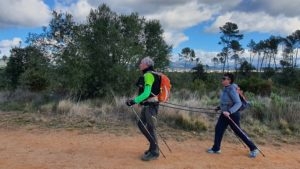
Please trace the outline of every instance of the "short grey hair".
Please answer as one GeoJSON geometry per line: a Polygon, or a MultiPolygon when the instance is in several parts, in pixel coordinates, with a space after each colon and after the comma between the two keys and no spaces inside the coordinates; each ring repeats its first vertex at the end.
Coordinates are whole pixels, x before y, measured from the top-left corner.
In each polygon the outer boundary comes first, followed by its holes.
{"type": "Polygon", "coordinates": [[[143,58],[141,61],[141,63],[145,64],[149,66],[154,66],[154,62],[151,58],[147,56],[148,57],[143,58]]]}

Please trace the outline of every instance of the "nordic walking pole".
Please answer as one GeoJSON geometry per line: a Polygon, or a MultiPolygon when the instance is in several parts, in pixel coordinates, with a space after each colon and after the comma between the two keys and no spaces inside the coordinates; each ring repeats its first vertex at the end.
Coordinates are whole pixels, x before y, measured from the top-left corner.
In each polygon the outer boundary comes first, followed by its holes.
{"type": "Polygon", "coordinates": [[[163,156],[165,159],[166,157],[162,151],[159,147],[157,143],[152,136],[143,122],[135,110],[132,106],[130,106],[138,119],[140,121],[144,128],[147,132],[152,140],[153,141],[154,141],[159,150],[163,156]]]}
{"type": "Polygon", "coordinates": [[[233,132],[235,131],[232,131],[230,127],[230,131],[229,133],[233,133],[233,134],[230,135],[233,135],[234,134],[240,143],[245,147],[243,148],[247,148],[247,147],[243,141],[236,135],[237,134],[233,132]]]}
{"type": "Polygon", "coordinates": [[[158,133],[158,134],[162,139],[165,144],[169,150],[171,153],[172,151],[170,147],[169,147],[165,140],[159,132],[158,133]]]}
{"type": "MultiPolygon", "coordinates": [[[[243,135],[245,135],[248,140],[252,140],[246,135],[248,134],[245,134],[243,130],[229,117],[231,116],[226,116],[235,126],[243,135]]],[[[264,153],[256,146],[256,147],[263,156],[264,157],[265,157],[264,153]]]]}

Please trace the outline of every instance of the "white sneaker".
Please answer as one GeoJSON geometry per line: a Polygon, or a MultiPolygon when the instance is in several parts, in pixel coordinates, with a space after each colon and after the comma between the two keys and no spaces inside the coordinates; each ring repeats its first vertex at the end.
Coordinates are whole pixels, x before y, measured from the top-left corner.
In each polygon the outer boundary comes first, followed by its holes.
{"type": "Polygon", "coordinates": [[[254,158],[258,155],[259,151],[258,149],[253,149],[255,150],[250,151],[249,156],[250,158],[254,158]]]}
{"type": "Polygon", "coordinates": [[[207,150],[207,153],[216,154],[220,154],[221,152],[221,150],[215,151],[211,148],[207,150]]]}

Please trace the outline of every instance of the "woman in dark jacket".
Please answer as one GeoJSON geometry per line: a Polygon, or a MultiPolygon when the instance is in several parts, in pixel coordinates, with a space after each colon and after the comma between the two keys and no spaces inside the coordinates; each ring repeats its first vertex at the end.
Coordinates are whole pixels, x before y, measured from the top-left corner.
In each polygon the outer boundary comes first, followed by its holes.
{"type": "Polygon", "coordinates": [[[215,127],[215,131],[214,144],[211,148],[206,151],[209,153],[213,153],[217,154],[221,153],[221,143],[225,130],[229,124],[231,128],[240,139],[248,146],[250,150],[249,157],[255,158],[259,152],[257,148],[253,142],[240,130],[239,130],[229,118],[231,118],[239,127],[240,125],[240,115],[239,108],[240,108],[242,104],[237,91],[237,86],[233,83],[234,81],[234,75],[231,73],[225,73],[222,79],[223,90],[221,95],[220,102],[219,110],[221,111],[221,114],[215,127]]]}

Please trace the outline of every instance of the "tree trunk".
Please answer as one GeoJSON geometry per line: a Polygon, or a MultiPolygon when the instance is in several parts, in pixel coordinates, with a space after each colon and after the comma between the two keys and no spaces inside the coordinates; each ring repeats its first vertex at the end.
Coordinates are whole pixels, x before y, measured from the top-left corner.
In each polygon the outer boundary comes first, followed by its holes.
{"type": "Polygon", "coordinates": [[[265,54],[264,53],[261,61],[260,72],[261,72],[263,64],[265,58],[265,54]]]}
{"type": "Polygon", "coordinates": [[[275,71],[277,68],[275,56],[276,58],[276,54],[274,53],[273,53],[273,58],[275,67],[275,71]]]}
{"type": "Polygon", "coordinates": [[[259,72],[259,64],[260,58],[260,54],[258,55],[257,66],[257,72],[259,72]]]}
{"type": "Polygon", "coordinates": [[[268,54],[269,64],[268,63],[268,68],[271,68],[271,66],[272,54],[268,54]]]}
{"type": "Polygon", "coordinates": [[[225,60],[223,64],[223,68],[222,72],[224,73],[225,69],[226,61],[225,60]]]}
{"type": "Polygon", "coordinates": [[[297,64],[298,51],[298,47],[296,50],[296,52],[294,64],[294,68],[296,68],[297,64]]]}

